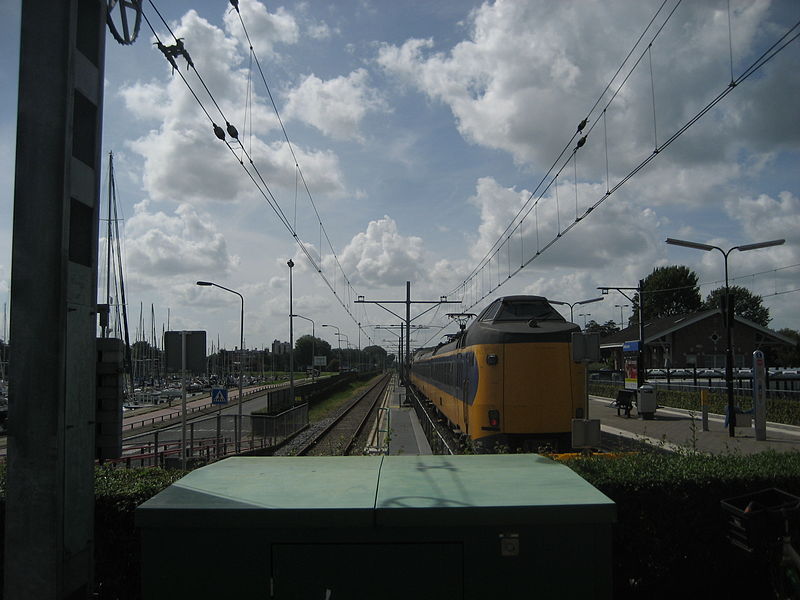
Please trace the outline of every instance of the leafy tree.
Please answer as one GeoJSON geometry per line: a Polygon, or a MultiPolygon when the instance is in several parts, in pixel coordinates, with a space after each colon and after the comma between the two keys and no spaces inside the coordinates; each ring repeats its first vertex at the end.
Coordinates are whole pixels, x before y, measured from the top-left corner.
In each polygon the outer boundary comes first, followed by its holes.
{"type": "Polygon", "coordinates": [[[793,330],[789,328],[783,328],[777,332],[794,340],[794,346],[788,347],[782,345],[771,349],[769,363],[771,365],[783,367],[796,367],[800,366],[800,331],[793,330]]]}
{"type": "Polygon", "coordinates": [[[318,356],[330,356],[331,352],[331,348],[329,343],[319,338],[313,337],[309,335],[303,335],[295,341],[295,367],[311,367],[313,363],[312,356],[312,351],[318,356]]]}
{"type": "MultiPolygon", "coordinates": [[[[677,265],[662,267],[657,267],[644,279],[642,288],[644,299],[644,317],[645,321],[662,317],[684,314],[699,311],[702,307],[702,299],[699,291],[697,274],[686,266],[677,265]]],[[[634,295],[631,322],[638,323],[639,297],[638,293],[634,295]]]]}
{"type": "MultiPolygon", "coordinates": [[[[762,305],[762,297],[751,293],[748,289],[738,286],[730,286],[730,293],[735,304],[734,310],[735,314],[760,325],[766,327],[771,319],[768,308],[762,305]]],[[[711,291],[703,304],[703,308],[707,310],[719,308],[721,299],[726,295],[724,286],[711,291]]]]}
{"type": "Polygon", "coordinates": [[[381,366],[383,363],[387,354],[386,350],[382,346],[373,345],[365,347],[362,351],[364,361],[369,369],[374,365],[381,366]]]}
{"type": "Polygon", "coordinates": [[[606,337],[620,331],[618,325],[612,320],[607,321],[605,324],[600,324],[593,320],[592,320],[587,323],[586,330],[587,333],[599,333],[601,338],[606,337]]]}

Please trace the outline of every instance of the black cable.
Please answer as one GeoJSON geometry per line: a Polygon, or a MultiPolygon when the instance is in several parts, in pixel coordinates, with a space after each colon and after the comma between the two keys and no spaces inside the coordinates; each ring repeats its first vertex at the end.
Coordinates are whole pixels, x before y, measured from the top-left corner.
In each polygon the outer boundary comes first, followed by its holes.
{"type": "MultiPolygon", "coordinates": [[[[792,32],[800,26],[799,21],[774,43],[736,79],[734,83],[729,85],[678,130],[666,141],[635,167],[613,187],[609,190],[584,212],[582,216],[571,223],[558,235],[512,273],[509,279],[518,273],[573,228],[578,222],[584,218],[633,177],[660,153],[731,92],[735,86],[742,82],[762,67],[792,42],[800,36],[800,32],[786,40],[792,32]]],[[[473,307],[501,287],[504,282],[491,289],[478,300],[468,307],[467,310],[473,307]]],[[[644,51],[637,61],[635,68],[644,56],[644,51]]],[[[537,201],[541,200],[547,189],[546,187],[537,201]]],[[[522,221],[531,213],[529,209],[522,221]]],[[[564,161],[561,170],[565,167],[568,161],[564,161]]],[[[468,278],[456,290],[468,282],[468,278]]],[[[662,25],[658,33],[663,29],[662,25]]],[[[670,15],[674,13],[674,8],[670,15]]],[[[629,77],[630,72],[625,80],[629,77]]]]}
{"type": "MultiPolygon", "coordinates": [[[[545,174],[531,193],[526,201],[503,232],[489,249],[484,256],[461,284],[449,293],[454,293],[469,281],[476,272],[485,266],[486,260],[503,238],[512,235],[517,228],[530,212],[530,209],[515,227],[515,224],[519,216],[526,208],[539,189],[571,145],[576,136],[581,132],[581,127],[571,137],[545,174]]],[[[587,123],[592,113],[608,90],[662,10],[668,0],[664,0],[658,9],[642,32],[621,64],[593,105],[582,123],[587,123]]],[[[679,0],[654,36],[653,41],[659,35],[665,24],[669,21],[682,0],[679,0]]],[[[630,75],[635,69],[642,57],[641,56],[612,97],[612,101],[622,88],[630,75]]],[[[594,129],[593,123],[586,136],[594,129]]],[[[542,198],[543,192],[537,200],[542,198]]]]}
{"type": "MultiPolygon", "coordinates": [[[[354,290],[352,285],[343,268],[324,225],[301,167],[298,160],[273,96],[257,55],[254,50],[250,36],[238,7],[234,5],[248,43],[249,50],[251,55],[254,59],[277,118],[288,147],[292,156],[304,188],[314,211],[315,215],[333,256],[336,264],[341,273],[348,290],[354,290]]],[[[319,273],[322,275],[321,267],[314,262],[319,273]]],[[[321,251],[323,250],[320,247],[320,259],[322,258],[321,251]]],[[[352,315],[347,308],[347,313],[352,315]]],[[[294,236],[297,237],[295,232],[294,236]]]]}

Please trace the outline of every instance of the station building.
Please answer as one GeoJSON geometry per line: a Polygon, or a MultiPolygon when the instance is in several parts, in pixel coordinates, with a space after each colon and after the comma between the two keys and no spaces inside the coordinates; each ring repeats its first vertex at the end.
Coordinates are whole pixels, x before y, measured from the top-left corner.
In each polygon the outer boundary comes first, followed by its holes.
{"type": "MultiPolygon", "coordinates": [[[[726,331],[722,312],[719,308],[704,311],[660,318],[645,322],[644,329],[645,354],[643,363],[646,369],[698,368],[725,369],[726,331]]],[[[796,346],[795,340],[736,315],[732,334],[735,368],[751,367],[752,363],[752,353],[757,350],[764,352],[768,362],[772,350],[783,345],[796,346]]],[[[601,340],[601,353],[604,359],[612,358],[615,369],[623,369],[623,343],[639,339],[639,327],[637,323],[601,340]]]]}

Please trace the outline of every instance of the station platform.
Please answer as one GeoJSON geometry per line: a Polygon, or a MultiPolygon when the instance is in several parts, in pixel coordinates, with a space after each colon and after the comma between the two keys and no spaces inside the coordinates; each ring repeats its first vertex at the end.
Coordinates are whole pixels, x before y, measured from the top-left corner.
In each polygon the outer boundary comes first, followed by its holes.
{"type": "Polygon", "coordinates": [[[638,416],[635,406],[629,418],[625,418],[623,410],[620,415],[610,398],[590,396],[589,419],[600,419],[604,441],[613,435],[623,442],[627,440],[642,442],[671,451],[686,449],[711,454],[752,454],[770,450],[782,452],[789,451],[800,451],[800,427],[768,422],[766,440],[757,442],[754,427],[735,427],[735,436],[731,438],[725,424],[724,415],[709,414],[707,431],[703,431],[701,412],[659,406],[651,420],[645,420],[638,416]]]}
{"type": "Polygon", "coordinates": [[[370,449],[372,453],[383,453],[391,455],[433,455],[432,450],[420,425],[416,414],[413,408],[405,403],[406,395],[406,388],[400,385],[395,377],[390,384],[389,389],[382,403],[379,420],[371,435],[370,449]]]}

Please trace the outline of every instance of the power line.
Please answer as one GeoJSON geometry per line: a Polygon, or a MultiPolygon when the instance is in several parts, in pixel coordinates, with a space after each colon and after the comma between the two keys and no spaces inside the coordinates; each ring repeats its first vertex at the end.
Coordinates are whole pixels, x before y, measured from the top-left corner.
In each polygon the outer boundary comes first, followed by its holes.
{"type": "MultiPolygon", "coordinates": [[[[794,30],[800,27],[800,21],[798,21],[757,59],[738,77],[663,143],[655,148],[651,154],[643,160],[593,204],[586,209],[582,215],[577,215],[575,220],[542,247],[537,247],[537,251],[526,260],[522,260],[520,267],[508,273],[508,277],[491,288],[466,308],[471,308],[500,288],[505,283],[548,249],[646,166],[658,155],[731,92],[739,84],[756,72],[798,37],[800,33],[791,35],[794,30]]],[[[506,239],[510,240],[514,232],[521,227],[522,223],[535,207],[569,162],[568,158],[542,191],[536,201],[514,227],[506,239]]],[[[478,271],[483,271],[488,260],[479,265],[451,294],[461,290],[466,298],[467,287],[474,279],[478,271]]],[[[499,252],[499,248],[488,253],[492,258],[499,252]]],[[[634,66],[638,65],[647,50],[646,48],[634,66]]],[[[658,32],[663,29],[663,25],[658,32]]]]}
{"type": "MultiPolygon", "coordinates": [[[[504,236],[507,241],[533,209],[528,209],[524,216],[516,226],[514,225],[519,216],[526,209],[537,192],[569,148],[577,135],[582,132],[584,128],[588,123],[593,112],[607,92],[666,4],[668,0],[664,0],[658,9],[631,48],[629,52],[594,103],[585,117],[579,124],[576,131],[567,142],[523,205],[477,265],[467,277],[464,283],[468,281],[493,258],[499,250],[498,245],[502,246],[504,236]]],[[[628,78],[638,64],[642,57],[640,57],[617,89],[609,102],[603,110],[604,111],[626,83],[628,78]]],[[[666,23],[672,16],[682,0],[679,0],[659,29],[653,37],[651,44],[658,36],[666,23]]],[[[584,142],[594,127],[594,123],[583,138],[584,142]]],[[[537,204],[549,187],[549,184],[536,201],[537,204]]],[[[464,284],[461,284],[449,293],[454,293],[464,284]]],[[[555,177],[563,170],[562,166],[555,177]]]]}
{"type": "MultiPolygon", "coordinates": [[[[152,0],[151,5],[175,41],[175,45],[171,46],[164,45],[147,16],[143,13],[144,18],[157,41],[156,45],[173,67],[173,72],[177,71],[182,80],[212,125],[215,136],[224,143],[278,218],[293,238],[303,254],[354,322],[359,323],[345,302],[344,296],[340,296],[334,286],[322,271],[322,266],[309,251],[306,245],[298,235],[295,228],[289,220],[254,161],[252,157],[240,140],[236,129],[227,118],[197,69],[183,43],[183,39],[177,37],[152,0]],[[178,56],[185,58],[188,68],[192,68],[226,125],[225,131],[217,125],[188,81],[177,67],[175,60],[178,56]],[[249,164],[249,169],[225,136],[226,132],[235,140],[249,164]]],[[[319,223],[323,231],[347,286],[348,291],[352,290],[352,285],[346,276],[336,255],[306,182],[268,86],[267,90],[279,120],[286,140],[305,188],[313,207],[319,223]]],[[[260,64],[251,44],[250,50],[266,84],[260,64]]],[[[372,342],[371,338],[367,333],[367,338],[372,342]]]]}

